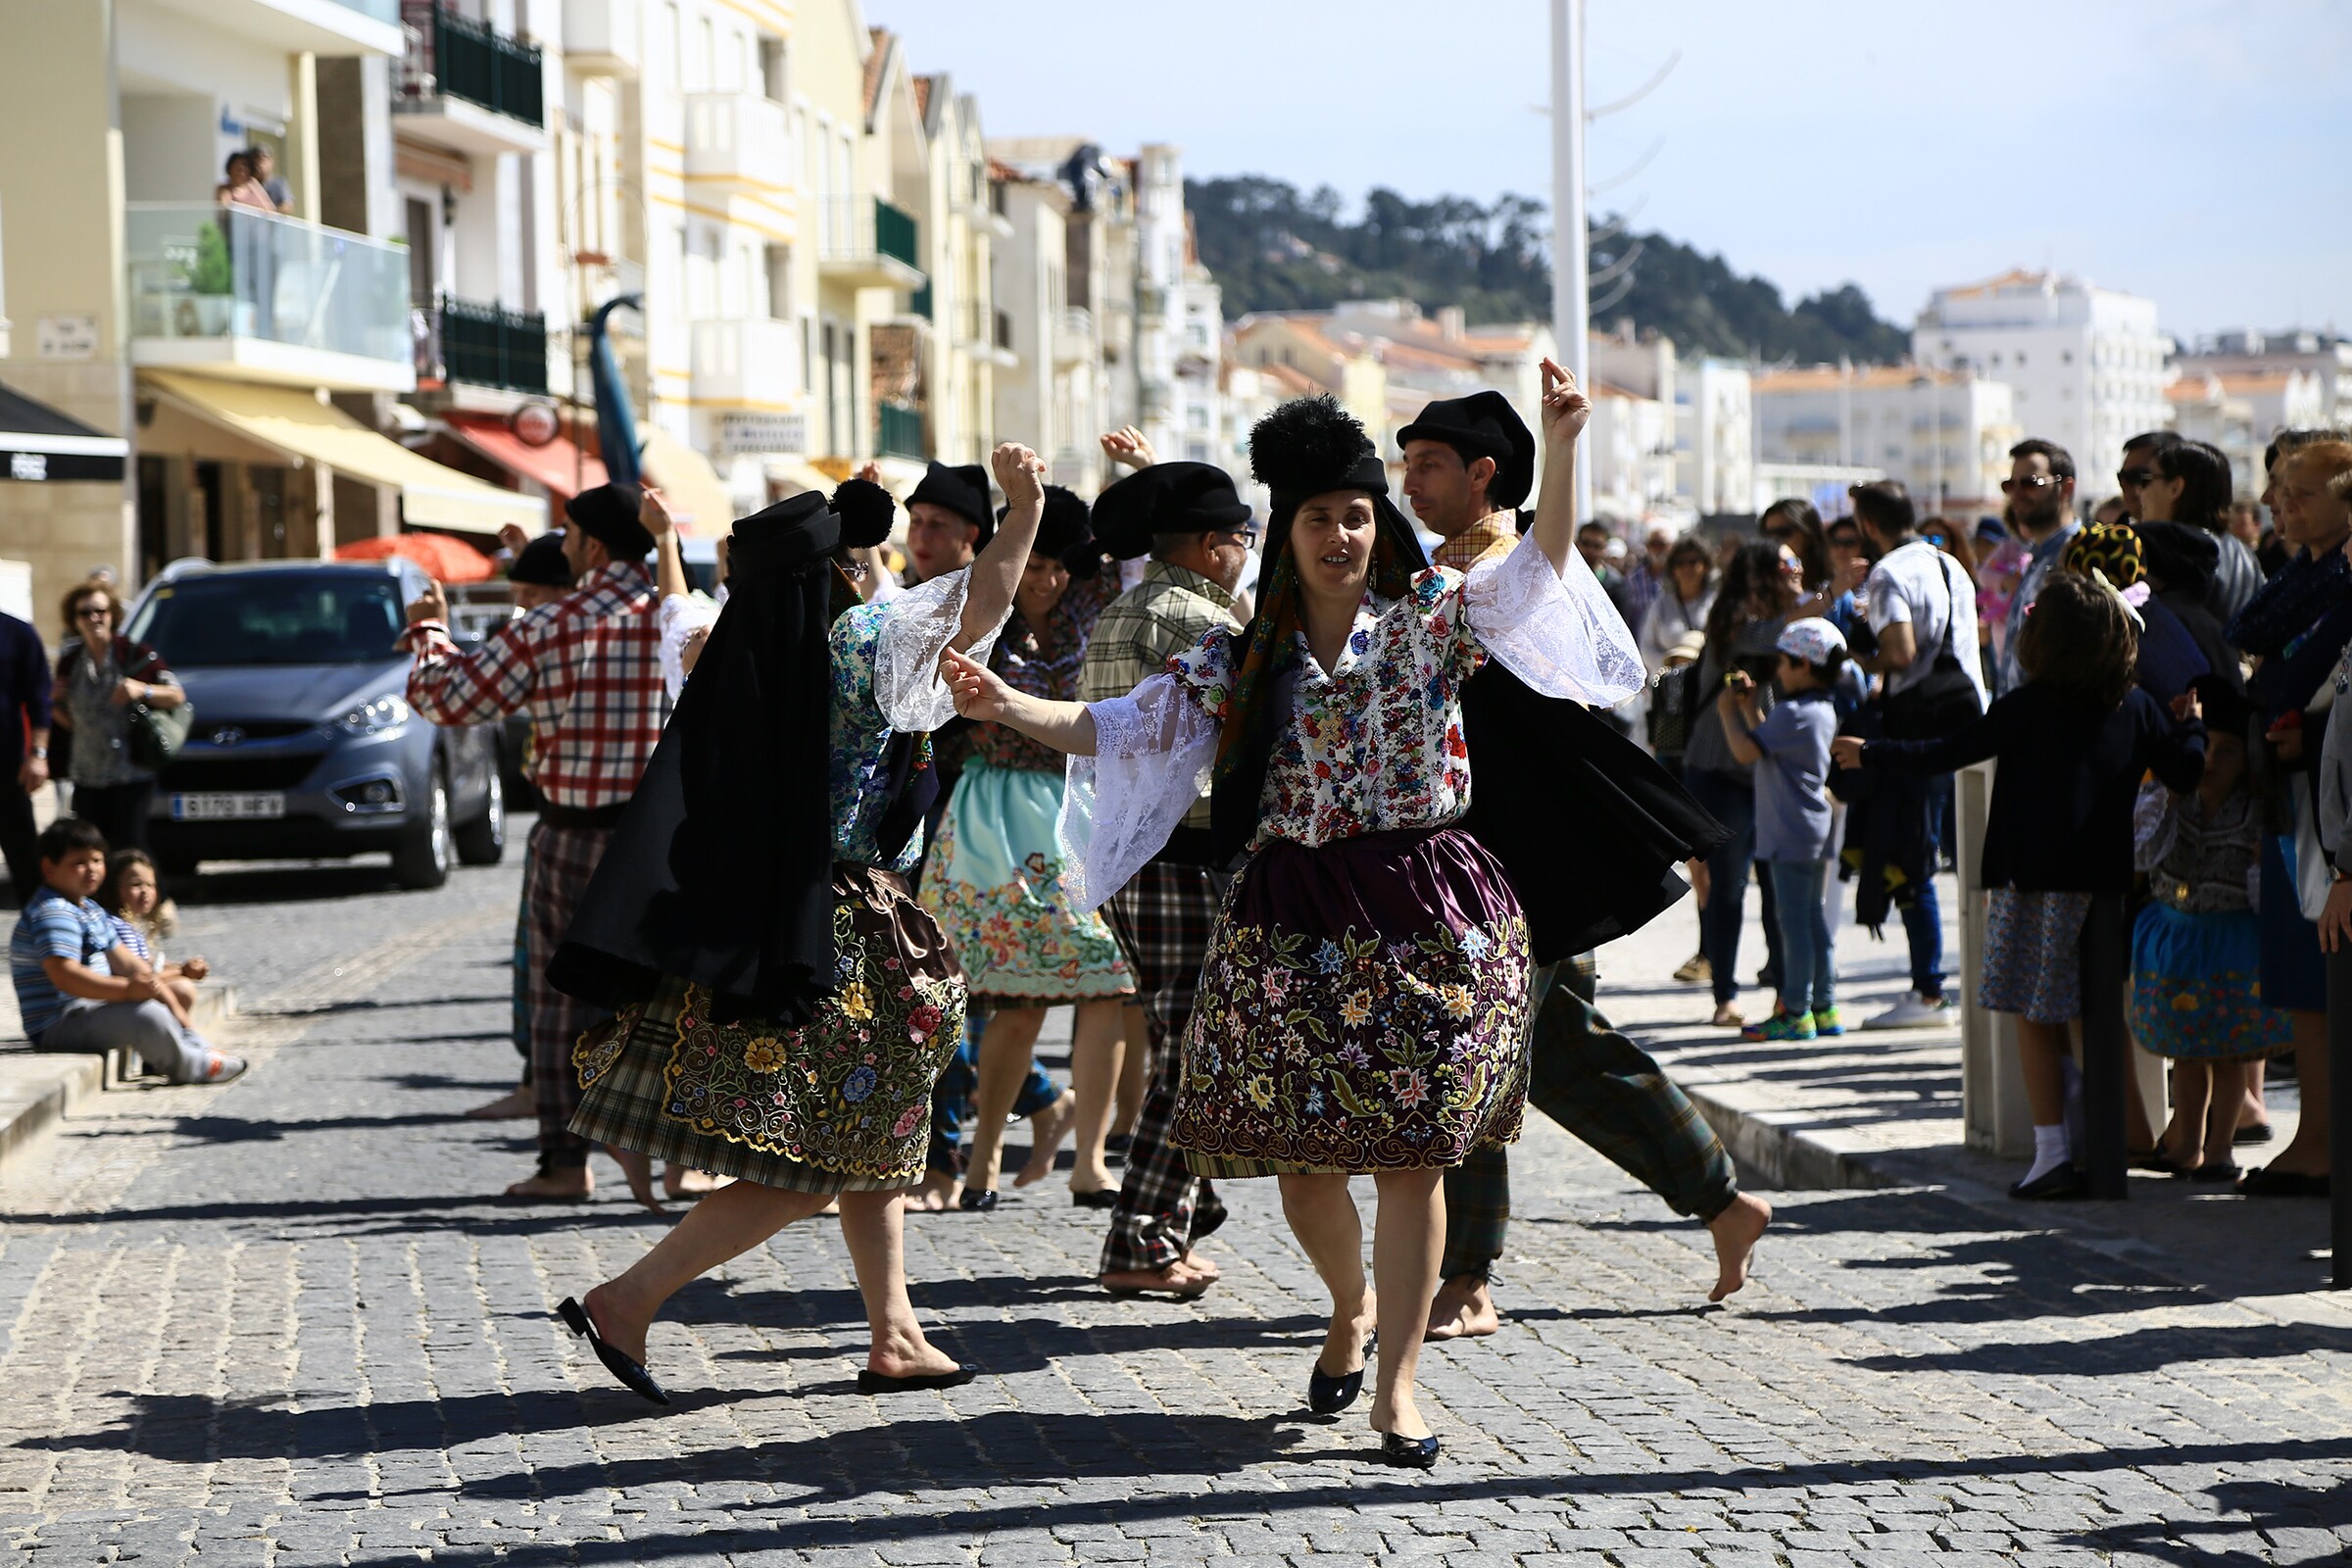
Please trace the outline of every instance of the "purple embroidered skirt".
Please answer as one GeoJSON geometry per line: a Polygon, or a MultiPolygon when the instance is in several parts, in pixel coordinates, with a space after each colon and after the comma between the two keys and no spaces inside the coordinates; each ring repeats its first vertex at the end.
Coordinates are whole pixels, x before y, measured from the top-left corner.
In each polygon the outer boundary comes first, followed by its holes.
{"type": "Polygon", "coordinates": [[[1529,931],[1519,904],[1494,858],[1464,831],[1446,829],[1384,832],[1310,848],[1271,839],[1251,855],[1226,896],[1183,1045],[1183,1074],[1171,1137],[1200,1176],[1235,1177],[1306,1172],[1350,1173],[1454,1165],[1479,1144],[1507,1144],[1519,1135],[1527,1078],[1526,1033],[1531,966],[1529,931]]]}

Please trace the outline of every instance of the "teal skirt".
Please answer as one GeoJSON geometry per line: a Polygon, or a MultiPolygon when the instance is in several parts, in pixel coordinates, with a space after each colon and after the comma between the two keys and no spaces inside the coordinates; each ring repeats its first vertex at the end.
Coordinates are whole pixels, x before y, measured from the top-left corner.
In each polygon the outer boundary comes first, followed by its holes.
{"type": "Polygon", "coordinates": [[[973,1001],[1004,1006],[1035,1006],[1131,997],[1136,990],[1133,973],[1102,916],[1074,911],[1062,888],[1056,827],[1063,797],[1063,774],[1001,768],[977,762],[964,768],[928,856],[920,884],[919,903],[937,921],[961,965],[973,1001]]]}
{"type": "Polygon", "coordinates": [[[2148,1052],[2173,1059],[2221,1060],[2259,1058],[2280,1051],[2292,1042],[2287,1016],[2263,1003],[2260,921],[2252,910],[2189,913],[2153,902],[2140,910],[2133,933],[2131,1023],[2135,1040],[2148,1052]]]}

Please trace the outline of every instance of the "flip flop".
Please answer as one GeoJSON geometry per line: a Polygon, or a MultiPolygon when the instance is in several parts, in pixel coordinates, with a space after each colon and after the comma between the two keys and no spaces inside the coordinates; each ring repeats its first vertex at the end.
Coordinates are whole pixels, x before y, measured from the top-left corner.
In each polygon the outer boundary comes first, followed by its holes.
{"type": "Polygon", "coordinates": [[[586,1340],[603,1365],[627,1389],[654,1403],[666,1406],[671,1402],[664,1390],[640,1363],[614,1348],[604,1341],[584,1309],[575,1298],[566,1298],[559,1304],[558,1314],[575,1335],[586,1340]]]}
{"type": "Polygon", "coordinates": [[[970,1384],[978,1375],[978,1368],[960,1364],[948,1372],[898,1377],[874,1372],[869,1369],[860,1369],[857,1382],[858,1392],[868,1395],[947,1389],[970,1384]]]}

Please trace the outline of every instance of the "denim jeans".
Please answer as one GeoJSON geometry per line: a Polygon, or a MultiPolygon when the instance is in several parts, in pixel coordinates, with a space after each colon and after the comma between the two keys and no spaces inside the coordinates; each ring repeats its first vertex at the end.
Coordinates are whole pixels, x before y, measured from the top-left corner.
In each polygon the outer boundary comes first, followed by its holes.
{"type": "Polygon", "coordinates": [[[1783,1009],[1790,1013],[1808,1013],[1836,1006],[1835,952],[1823,899],[1832,861],[1822,860],[1771,861],[1764,868],[1777,893],[1777,912],[1782,938],[1782,978],[1778,1000],[1783,1009]]]}
{"type": "MultiPolygon", "coordinates": [[[[1745,776],[1691,768],[1686,772],[1686,785],[1702,807],[1731,832],[1731,838],[1708,858],[1710,890],[1701,917],[1701,948],[1711,967],[1713,996],[1718,1004],[1732,1002],[1739,993],[1738,965],[1746,888],[1750,877],[1755,838],[1755,806],[1753,785],[1745,776]]],[[[1776,973],[1784,973],[1781,938],[1768,901],[1765,924],[1768,966],[1776,973]]]]}
{"type": "MultiPolygon", "coordinates": [[[[928,1169],[959,1174],[963,1168],[960,1144],[964,1120],[973,1113],[977,1087],[978,1046],[985,1029],[986,1013],[978,1008],[967,1009],[964,1033],[956,1051],[947,1061],[933,1091],[933,1118],[926,1164],[928,1169]]],[[[1058,1101],[1061,1091],[1034,1054],[1029,1072],[1012,1109],[1016,1117],[1026,1118],[1058,1101]]]]}
{"type": "Polygon", "coordinates": [[[1926,998],[1939,997],[1943,989],[1942,944],[1939,902],[1933,876],[1941,853],[1940,825],[1953,793],[1953,777],[1947,774],[1929,780],[1927,805],[1929,849],[1926,857],[1930,874],[1909,902],[1898,906],[1909,950],[1912,988],[1926,998]]]}

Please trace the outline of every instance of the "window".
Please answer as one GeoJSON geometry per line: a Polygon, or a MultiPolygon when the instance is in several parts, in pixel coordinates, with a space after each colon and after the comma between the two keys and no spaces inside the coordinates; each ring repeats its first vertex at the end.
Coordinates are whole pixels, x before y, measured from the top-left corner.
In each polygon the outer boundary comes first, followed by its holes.
{"type": "Polygon", "coordinates": [[[693,85],[694,90],[709,91],[715,87],[716,61],[714,24],[708,16],[700,21],[693,85]]]}
{"type": "Polygon", "coordinates": [[[766,293],[766,316],[776,319],[789,319],[793,314],[792,307],[791,249],[788,245],[770,244],[765,247],[763,260],[766,293]]]}

